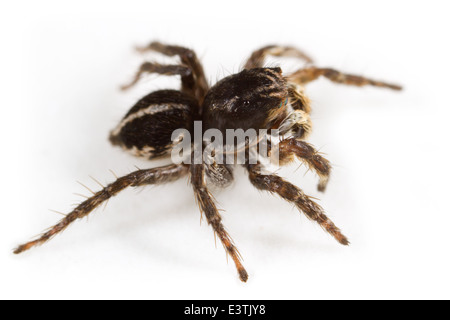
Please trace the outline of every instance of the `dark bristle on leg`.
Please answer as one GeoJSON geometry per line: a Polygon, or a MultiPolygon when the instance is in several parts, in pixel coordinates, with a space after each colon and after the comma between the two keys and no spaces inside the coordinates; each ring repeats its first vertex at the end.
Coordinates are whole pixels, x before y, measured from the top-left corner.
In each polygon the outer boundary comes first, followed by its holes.
{"type": "Polygon", "coordinates": [[[124,189],[130,186],[135,187],[151,184],[159,184],[176,180],[184,176],[188,173],[188,167],[181,165],[170,165],[168,166],[144,170],[139,170],[119,178],[114,182],[110,184],[77,206],[72,212],[68,214],[57,224],[44,233],[37,239],[17,247],[14,251],[15,255],[21,253],[33,247],[44,243],[60,232],[67,228],[70,224],[76,220],[86,216],[105,201],[114,196],[124,189]]]}

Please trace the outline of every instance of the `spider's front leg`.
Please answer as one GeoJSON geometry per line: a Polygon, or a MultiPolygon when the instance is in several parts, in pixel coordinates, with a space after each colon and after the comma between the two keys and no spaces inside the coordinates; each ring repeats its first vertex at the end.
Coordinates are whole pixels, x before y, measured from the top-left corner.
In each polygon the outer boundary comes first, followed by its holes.
{"type": "Polygon", "coordinates": [[[57,224],[44,233],[37,239],[19,246],[13,251],[16,255],[33,247],[44,243],[68,227],[73,222],[78,219],[85,217],[104,202],[117,194],[124,189],[130,186],[135,187],[153,184],[161,184],[167,182],[176,180],[184,176],[188,173],[188,168],[183,165],[171,165],[163,167],[136,171],[119,178],[114,182],[110,184],[77,206],[73,211],[68,214],[57,224]]]}
{"type": "Polygon", "coordinates": [[[291,88],[289,98],[293,111],[284,120],[280,125],[279,131],[282,136],[287,135],[291,137],[283,140],[278,144],[270,148],[269,152],[269,156],[276,156],[279,161],[280,165],[288,164],[296,158],[308,165],[309,168],[317,173],[320,179],[318,190],[324,192],[329,179],[331,168],[329,161],[320,155],[314,147],[303,140],[308,136],[311,131],[311,120],[307,111],[310,111],[309,101],[299,88],[291,88]],[[272,154],[276,152],[279,154],[272,154]]]}
{"type": "Polygon", "coordinates": [[[251,182],[256,188],[277,194],[282,198],[292,203],[310,219],[317,222],[321,227],[331,235],[340,243],[343,245],[349,245],[349,241],[326,215],[321,207],[313,201],[299,188],[276,175],[263,173],[261,164],[252,165],[248,163],[246,167],[249,173],[249,178],[251,182]]]}
{"type": "Polygon", "coordinates": [[[212,197],[206,187],[204,164],[191,164],[191,183],[192,183],[196,199],[199,205],[201,212],[205,214],[208,224],[211,225],[215,233],[219,238],[223,245],[226,251],[232,258],[235,264],[241,281],[246,282],[248,278],[248,275],[241,262],[241,257],[232,240],[225,229],[221,221],[221,217],[212,197]]]}
{"type": "Polygon", "coordinates": [[[312,170],[316,172],[319,177],[318,191],[324,192],[326,188],[331,172],[331,166],[329,161],[320,155],[318,151],[310,144],[297,138],[290,138],[281,141],[277,146],[279,154],[278,153],[280,165],[284,165],[294,160],[295,157],[306,164],[312,170]]]}

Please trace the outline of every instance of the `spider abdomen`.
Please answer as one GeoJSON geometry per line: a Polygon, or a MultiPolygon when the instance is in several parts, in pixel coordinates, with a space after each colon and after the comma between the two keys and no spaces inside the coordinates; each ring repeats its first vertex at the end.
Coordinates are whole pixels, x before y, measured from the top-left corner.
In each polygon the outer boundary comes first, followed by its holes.
{"type": "Polygon", "coordinates": [[[196,100],[186,94],[173,90],[162,90],[151,93],[137,102],[124,117],[116,128],[110,133],[110,140],[114,145],[118,145],[129,151],[134,155],[150,159],[167,156],[173,147],[172,134],[174,130],[182,128],[191,131],[193,122],[192,115],[197,106],[196,100]]]}

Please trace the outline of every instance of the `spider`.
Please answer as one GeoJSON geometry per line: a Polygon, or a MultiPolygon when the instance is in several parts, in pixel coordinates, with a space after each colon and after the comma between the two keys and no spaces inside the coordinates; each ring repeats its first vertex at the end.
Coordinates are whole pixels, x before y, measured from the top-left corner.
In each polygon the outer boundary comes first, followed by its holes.
{"type": "MultiPolygon", "coordinates": [[[[224,78],[211,87],[206,80],[203,68],[194,51],[184,47],[153,42],[147,46],[136,49],[141,52],[153,51],[167,56],[179,58],[179,63],[170,65],[146,62],[141,65],[132,82],[121,88],[125,90],[135,85],[144,74],[156,74],[181,77],[181,90],[161,90],[152,92],[141,99],[133,106],[110,134],[110,142],[127,150],[137,156],[149,159],[168,157],[176,144],[171,137],[174,130],[182,128],[192,133],[194,121],[201,121],[205,132],[212,127],[224,133],[228,129],[278,129],[282,137],[276,145],[267,140],[269,156],[276,147],[280,166],[297,159],[305,164],[319,176],[318,191],[324,191],[330,176],[331,165],[313,146],[305,141],[311,131],[310,102],[304,92],[304,85],[322,76],[336,83],[358,86],[369,85],[397,90],[401,90],[400,86],[343,73],[330,68],[320,68],[313,65],[311,58],[298,49],[288,46],[269,45],[253,52],[245,63],[241,71],[224,78]],[[305,62],[305,66],[297,71],[284,76],[280,67],[269,68],[264,66],[266,56],[299,58],[305,62]]],[[[213,197],[208,188],[210,183],[223,187],[228,186],[233,178],[233,165],[225,159],[223,163],[213,162],[174,163],[160,167],[135,171],[117,179],[81,203],[54,226],[34,240],[17,247],[13,252],[18,254],[47,241],[65,229],[75,220],[85,217],[101,204],[126,188],[165,183],[189,176],[193,191],[200,210],[234,262],[241,281],[246,282],[248,277],[239,252],[225,228],[213,197]]],[[[316,222],[342,245],[349,245],[349,241],[325,214],[322,208],[299,188],[275,174],[266,171],[263,161],[259,159],[255,162],[247,161],[243,164],[254,187],[276,195],[293,204],[310,219],[316,222]]]]}

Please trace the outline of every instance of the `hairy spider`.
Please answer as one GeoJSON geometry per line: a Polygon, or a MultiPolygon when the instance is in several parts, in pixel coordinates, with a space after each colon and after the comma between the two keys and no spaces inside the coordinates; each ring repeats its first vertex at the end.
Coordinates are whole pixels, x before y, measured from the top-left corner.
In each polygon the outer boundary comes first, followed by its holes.
{"type": "MultiPolygon", "coordinates": [[[[242,71],[224,78],[210,88],[207,81],[201,64],[193,51],[183,47],[153,42],[145,47],[137,49],[142,52],[155,51],[168,56],[178,56],[180,60],[178,64],[169,65],[147,62],[142,64],[132,82],[121,89],[126,89],[136,84],[143,74],[150,73],[181,77],[181,90],[162,90],[150,93],[135,104],[110,134],[112,144],[122,147],[135,155],[149,159],[169,156],[179,140],[173,140],[172,133],[177,129],[185,129],[188,133],[193,131],[195,121],[201,121],[203,133],[210,129],[216,129],[223,133],[229,129],[277,129],[281,137],[276,145],[267,138],[267,157],[276,149],[280,165],[284,165],[295,159],[302,161],[319,176],[318,191],[324,191],[330,175],[331,167],[329,161],[320,155],[313,146],[304,141],[311,130],[310,103],[304,92],[304,85],[322,76],[336,83],[359,86],[369,85],[397,90],[401,90],[400,86],[394,85],[340,72],[329,68],[319,68],[312,65],[312,59],[296,48],[285,46],[270,45],[254,51],[246,62],[242,71]],[[307,62],[305,67],[283,77],[281,68],[264,68],[264,62],[267,55],[282,57],[297,57],[307,62]]],[[[80,204],[57,224],[36,239],[16,248],[14,253],[20,253],[45,242],[63,230],[76,220],[85,217],[102,203],[126,188],[165,183],[189,175],[195,196],[201,210],[235,264],[240,278],[244,283],[249,277],[241,262],[241,256],[225,228],[214,200],[207,187],[208,182],[224,187],[233,179],[233,161],[223,155],[222,161],[191,161],[154,168],[136,171],[119,178],[80,204]]],[[[252,162],[246,157],[243,165],[247,170],[251,183],[257,188],[275,194],[293,204],[310,219],[316,222],[342,245],[349,245],[348,240],[325,214],[323,209],[299,188],[278,176],[265,170],[262,158],[252,162]]],[[[198,145],[189,156],[193,159],[198,145]]]]}

